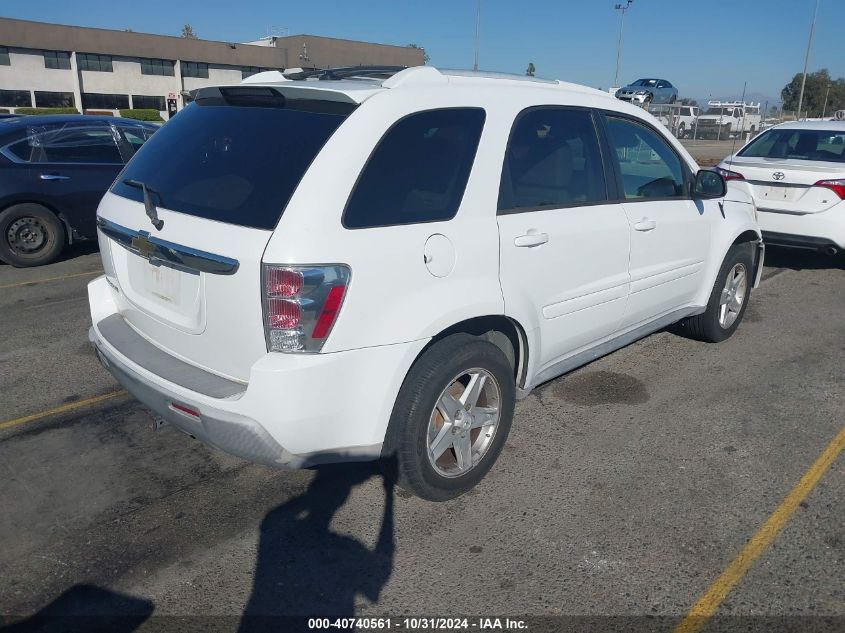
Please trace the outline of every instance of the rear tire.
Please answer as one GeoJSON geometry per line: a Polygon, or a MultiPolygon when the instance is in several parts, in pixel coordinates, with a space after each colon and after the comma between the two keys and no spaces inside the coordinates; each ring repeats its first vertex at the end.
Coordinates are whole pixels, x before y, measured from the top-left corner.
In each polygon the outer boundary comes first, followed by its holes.
{"type": "Polygon", "coordinates": [[[689,318],[681,323],[681,331],[692,338],[703,341],[716,343],[726,340],[735,332],[741,322],[750,299],[754,261],[752,243],[740,243],[732,246],[725,258],[717,276],[704,313],[689,318]]]}
{"type": "Polygon", "coordinates": [[[0,214],[0,259],[16,267],[32,267],[51,263],[60,255],[65,245],[66,233],[61,221],[49,210],[42,206],[34,203],[23,203],[9,207],[0,214]]]}
{"type": "Polygon", "coordinates": [[[512,422],[516,396],[513,368],[501,349],[488,341],[466,334],[455,334],[438,341],[421,355],[409,372],[397,397],[386,434],[383,457],[396,457],[398,485],[422,498],[433,501],[445,501],[459,496],[477,485],[494,464],[506,441],[512,422]]]}

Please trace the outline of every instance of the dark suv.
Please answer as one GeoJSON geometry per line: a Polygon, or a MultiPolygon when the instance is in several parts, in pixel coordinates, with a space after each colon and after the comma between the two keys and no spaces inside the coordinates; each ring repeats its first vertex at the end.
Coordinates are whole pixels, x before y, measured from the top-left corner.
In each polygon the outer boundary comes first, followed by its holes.
{"type": "Polygon", "coordinates": [[[51,115],[47,116],[25,116],[0,121],[0,259],[14,266],[24,267],[46,264],[56,259],[66,245],[77,239],[96,236],[96,211],[98,203],[124,165],[140,146],[159,128],[155,125],[128,119],[82,115],[51,115]]]}

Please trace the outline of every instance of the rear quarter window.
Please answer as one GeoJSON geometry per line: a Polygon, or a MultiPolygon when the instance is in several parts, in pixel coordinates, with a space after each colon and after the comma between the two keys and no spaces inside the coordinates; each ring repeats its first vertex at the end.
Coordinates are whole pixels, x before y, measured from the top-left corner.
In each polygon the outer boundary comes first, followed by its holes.
{"type": "Polygon", "coordinates": [[[343,216],[343,226],[351,229],[441,221],[454,217],[460,205],[476,153],[485,118],[484,110],[476,108],[452,108],[426,111],[413,114],[399,121],[384,135],[367,162],[351,194],[343,216]]]}
{"type": "Polygon", "coordinates": [[[227,98],[193,102],[148,139],[137,152],[112,188],[114,194],[140,202],[144,200],[142,190],[126,181],[143,182],[154,197],[155,204],[167,209],[207,219],[262,229],[273,229],[304,174],[325,143],[353,109],[345,103],[329,108],[324,103],[245,93],[236,89],[226,89],[233,91],[227,98]]]}

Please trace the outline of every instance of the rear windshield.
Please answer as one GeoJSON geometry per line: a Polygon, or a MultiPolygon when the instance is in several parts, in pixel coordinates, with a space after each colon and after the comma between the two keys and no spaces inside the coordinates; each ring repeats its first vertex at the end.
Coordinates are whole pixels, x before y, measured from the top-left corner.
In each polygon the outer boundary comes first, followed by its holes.
{"type": "Polygon", "coordinates": [[[762,134],[739,152],[739,156],[780,159],[791,159],[841,163],[845,162],[845,128],[841,131],[823,130],[815,130],[773,129],[762,134]]]}
{"type": "Polygon", "coordinates": [[[347,116],[353,106],[316,101],[285,100],[277,95],[275,99],[258,99],[240,98],[199,100],[187,107],[151,137],[136,154],[110,190],[117,195],[137,201],[143,201],[142,183],[148,188],[156,205],[193,216],[261,229],[273,229],[302,177],[321,148],[347,116]]]}

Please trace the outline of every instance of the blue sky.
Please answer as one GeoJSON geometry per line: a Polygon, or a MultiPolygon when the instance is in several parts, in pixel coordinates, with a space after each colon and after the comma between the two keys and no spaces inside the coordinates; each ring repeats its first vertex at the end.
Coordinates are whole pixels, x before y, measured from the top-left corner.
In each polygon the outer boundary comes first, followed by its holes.
{"type": "MultiPolygon", "coordinates": [[[[266,34],[271,27],[288,31],[398,44],[416,43],[427,48],[433,65],[452,68],[471,68],[474,54],[475,0],[346,0],[316,0],[293,2],[282,0],[177,0],[143,0],[140,4],[99,0],[80,2],[33,0],[21,3],[6,2],[0,13],[6,17],[176,35],[187,21],[201,38],[243,42],[266,34]]],[[[801,69],[815,0],[635,0],[626,16],[621,78],[625,82],[644,76],[663,76],[679,86],[681,94],[698,98],[738,96],[747,79],[749,93],[779,98],[781,88],[801,69]]],[[[480,63],[482,69],[521,73],[533,61],[539,76],[558,78],[605,88],[613,82],[620,13],[613,10],[614,0],[482,0],[480,63]]],[[[843,0],[821,0],[810,69],[827,67],[834,77],[845,75],[845,38],[841,37],[843,0]]]]}

